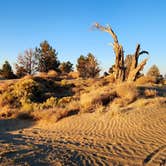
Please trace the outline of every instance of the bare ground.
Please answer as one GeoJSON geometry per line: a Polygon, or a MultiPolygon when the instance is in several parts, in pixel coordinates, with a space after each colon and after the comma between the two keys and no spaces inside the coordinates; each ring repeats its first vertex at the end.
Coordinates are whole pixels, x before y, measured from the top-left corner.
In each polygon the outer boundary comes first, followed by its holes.
{"type": "Polygon", "coordinates": [[[13,119],[5,120],[0,120],[0,164],[8,166],[11,165],[30,165],[34,166],[43,165],[90,165],[127,165],[134,166],[147,165],[151,166],[160,165],[166,165],[166,101],[163,97],[162,99],[141,99],[136,102],[124,108],[120,108],[103,113],[90,113],[75,115],[61,120],[54,124],[50,123],[47,121],[42,121],[37,124],[33,122],[13,119]]]}

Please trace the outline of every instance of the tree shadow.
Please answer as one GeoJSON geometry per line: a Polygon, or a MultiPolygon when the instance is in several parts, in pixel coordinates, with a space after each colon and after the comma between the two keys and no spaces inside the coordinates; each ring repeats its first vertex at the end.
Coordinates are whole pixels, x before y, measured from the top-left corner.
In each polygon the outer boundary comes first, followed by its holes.
{"type": "Polygon", "coordinates": [[[0,132],[6,132],[19,130],[31,127],[32,126],[36,123],[35,122],[30,120],[22,120],[11,118],[13,119],[0,119],[0,132]]]}
{"type": "Polygon", "coordinates": [[[142,86],[138,87],[138,88],[143,96],[145,90],[153,90],[157,92],[157,96],[164,97],[166,97],[166,86],[160,86],[162,87],[154,86],[148,86],[150,87],[145,86],[142,86]]]}

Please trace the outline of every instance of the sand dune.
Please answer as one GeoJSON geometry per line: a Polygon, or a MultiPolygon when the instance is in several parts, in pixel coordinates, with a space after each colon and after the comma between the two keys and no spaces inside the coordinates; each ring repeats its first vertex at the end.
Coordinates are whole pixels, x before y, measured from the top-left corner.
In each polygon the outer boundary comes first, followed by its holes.
{"type": "Polygon", "coordinates": [[[1,146],[0,161],[2,163],[7,163],[17,165],[70,165],[143,165],[147,165],[151,166],[156,165],[166,165],[166,103],[165,99],[160,100],[154,99],[149,99],[145,101],[138,101],[139,103],[132,104],[125,108],[122,108],[114,114],[111,113],[111,110],[105,113],[91,113],[77,115],[66,118],[54,124],[43,121],[34,125],[30,124],[21,128],[19,124],[24,122],[15,122],[17,127],[14,129],[7,128],[7,130],[2,131],[0,135],[0,142],[1,146]]]}

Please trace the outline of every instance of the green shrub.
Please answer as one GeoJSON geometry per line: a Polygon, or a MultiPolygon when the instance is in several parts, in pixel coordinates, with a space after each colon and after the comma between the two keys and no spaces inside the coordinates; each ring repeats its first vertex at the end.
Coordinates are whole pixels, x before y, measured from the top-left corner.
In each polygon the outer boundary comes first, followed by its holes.
{"type": "Polygon", "coordinates": [[[40,88],[38,83],[32,79],[24,79],[19,81],[14,85],[14,89],[13,93],[15,97],[16,95],[19,100],[20,98],[21,103],[25,101],[26,102],[30,103],[31,102],[37,101],[40,96],[40,88]]]}
{"type": "Polygon", "coordinates": [[[9,86],[7,90],[1,95],[0,101],[0,105],[2,106],[9,105],[14,108],[20,107],[25,105],[26,103],[30,103],[35,102],[39,100],[41,96],[41,91],[40,86],[37,82],[30,78],[31,79],[21,79],[14,84],[9,86]]]}

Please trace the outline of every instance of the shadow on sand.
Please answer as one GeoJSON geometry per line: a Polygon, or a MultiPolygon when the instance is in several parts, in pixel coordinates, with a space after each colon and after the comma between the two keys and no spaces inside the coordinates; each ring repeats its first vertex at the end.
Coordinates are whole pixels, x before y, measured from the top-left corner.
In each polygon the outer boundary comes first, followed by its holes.
{"type": "MultiPolygon", "coordinates": [[[[35,122],[27,120],[11,119],[1,119],[0,122],[0,165],[17,165],[19,164],[24,165],[28,164],[29,165],[46,165],[46,164],[38,162],[36,162],[36,157],[40,158],[44,157],[40,153],[40,157],[38,152],[36,155],[32,155],[30,154],[35,153],[35,149],[36,145],[33,141],[33,139],[32,137],[28,137],[23,134],[24,129],[27,129],[33,126],[35,122]]],[[[42,148],[42,145],[39,145],[38,143],[37,147],[39,150],[39,147],[42,148]]]]}
{"type": "MultiPolygon", "coordinates": [[[[78,155],[78,152],[71,149],[64,145],[62,141],[60,140],[54,140],[54,142],[53,142],[48,138],[43,137],[42,134],[43,130],[36,128],[35,127],[31,128],[34,124],[34,122],[26,120],[8,119],[7,120],[3,119],[5,120],[0,120],[0,165],[19,165],[23,166],[26,165],[35,166],[62,165],[61,162],[65,165],[75,165],[76,163],[79,165],[83,165],[81,159],[81,155],[78,155]]],[[[88,162],[86,165],[90,165],[88,162]]]]}

